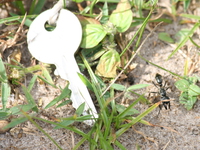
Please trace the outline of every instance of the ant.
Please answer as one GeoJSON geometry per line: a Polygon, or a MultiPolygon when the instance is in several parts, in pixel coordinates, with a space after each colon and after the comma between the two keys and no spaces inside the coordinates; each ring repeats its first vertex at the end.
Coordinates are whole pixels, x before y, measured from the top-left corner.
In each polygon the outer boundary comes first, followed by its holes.
{"type": "MultiPolygon", "coordinates": [[[[158,93],[160,94],[160,99],[162,102],[161,106],[160,104],[159,106],[160,110],[161,110],[163,106],[164,106],[164,107],[167,111],[168,107],[170,110],[170,102],[169,98],[170,99],[166,94],[166,92],[169,87],[167,88],[165,88],[166,84],[166,81],[163,86],[163,82],[162,77],[161,75],[157,73],[155,77],[157,84],[155,84],[152,80],[152,82],[154,85],[155,86],[160,90],[158,93]]],[[[157,93],[157,92],[153,92],[153,93],[157,93]]]]}

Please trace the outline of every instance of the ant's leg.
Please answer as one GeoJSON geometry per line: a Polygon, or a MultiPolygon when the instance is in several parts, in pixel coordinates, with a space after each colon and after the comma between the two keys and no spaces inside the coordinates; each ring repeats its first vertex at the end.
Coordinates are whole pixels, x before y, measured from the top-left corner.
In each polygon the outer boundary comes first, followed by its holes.
{"type": "Polygon", "coordinates": [[[162,111],[162,104],[159,105],[159,110],[158,114],[159,116],[161,109],[162,111]]]}
{"type": "Polygon", "coordinates": [[[170,100],[168,104],[169,110],[170,108],[170,100]]]}
{"type": "Polygon", "coordinates": [[[159,89],[159,88],[152,80],[153,85],[159,89]]]}

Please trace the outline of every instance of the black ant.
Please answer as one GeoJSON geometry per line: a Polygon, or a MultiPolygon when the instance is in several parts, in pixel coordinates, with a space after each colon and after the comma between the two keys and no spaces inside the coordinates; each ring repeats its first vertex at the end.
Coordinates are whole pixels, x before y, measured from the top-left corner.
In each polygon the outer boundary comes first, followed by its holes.
{"type": "MultiPolygon", "coordinates": [[[[166,84],[166,81],[164,85],[163,84],[162,76],[161,75],[157,73],[155,77],[157,84],[155,84],[152,80],[152,82],[160,91],[159,90],[160,97],[160,101],[161,99],[162,103],[163,104],[159,105],[160,110],[161,110],[163,106],[164,106],[164,107],[167,111],[168,107],[170,110],[170,99],[166,94],[166,92],[169,87],[167,88],[165,88],[166,84]]],[[[153,93],[155,93],[154,91],[153,93]]]]}

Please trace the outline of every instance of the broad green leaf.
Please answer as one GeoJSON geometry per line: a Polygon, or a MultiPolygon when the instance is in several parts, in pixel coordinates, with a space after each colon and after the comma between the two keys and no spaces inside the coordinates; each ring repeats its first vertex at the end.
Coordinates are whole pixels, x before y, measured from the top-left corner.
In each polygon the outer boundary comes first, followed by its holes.
{"type": "Polygon", "coordinates": [[[200,95],[200,87],[196,85],[193,84],[189,86],[188,95],[191,96],[196,96],[200,95]]]}
{"type": "Polygon", "coordinates": [[[112,86],[110,86],[116,90],[120,91],[124,91],[125,90],[125,86],[120,84],[112,84],[112,86]]]}
{"type": "Polygon", "coordinates": [[[135,84],[137,85],[130,86],[127,90],[127,91],[134,90],[142,88],[149,86],[149,84],[135,84]]]}
{"type": "Polygon", "coordinates": [[[131,6],[128,0],[121,0],[118,4],[116,10],[114,10],[110,16],[109,21],[113,23],[117,28],[117,31],[120,32],[125,32],[130,26],[132,22],[132,15],[131,6]]]}
{"type": "Polygon", "coordinates": [[[109,78],[114,78],[116,76],[116,72],[117,68],[120,64],[120,57],[118,53],[114,50],[110,50],[108,51],[101,56],[103,57],[101,57],[96,69],[96,74],[100,76],[103,76],[109,78]]]}
{"type": "Polygon", "coordinates": [[[175,43],[173,39],[171,38],[169,34],[165,32],[162,32],[158,34],[158,38],[163,41],[169,43],[175,43]]]}
{"type": "Polygon", "coordinates": [[[107,34],[104,30],[104,29],[101,25],[97,24],[88,24],[84,27],[83,28],[83,33],[81,45],[82,48],[91,48],[99,44],[106,35],[107,34]]]}
{"type": "Polygon", "coordinates": [[[174,85],[181,91],[188,91],[189,86],[189,82],[186,80],[183,79],[181,80],[176,81],[174,85]]]}
{"type": "Polygon", "coordinates": [[[189,82],[192,82],[190,83],[195,84],[198,80],[199,79],[195,76],[191,77],[188,78],[189,82]]]}

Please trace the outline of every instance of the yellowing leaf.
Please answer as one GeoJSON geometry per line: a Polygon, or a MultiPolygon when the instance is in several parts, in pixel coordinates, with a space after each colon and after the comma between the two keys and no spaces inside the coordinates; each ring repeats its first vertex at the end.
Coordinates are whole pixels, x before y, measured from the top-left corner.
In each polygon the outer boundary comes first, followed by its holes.
{"type": "Polygon", "coordinates": [[[101,57],[98,65],[96,69],[96,74],[100,76],[103,76],[109,78],[114,78],[116,76],[116,72],[118,65],[119,67],[120,61],[120,57],[118,53],[114,50],[109,50],[109,51],[102,55],[102,57],[101,57]]]}
{"type": "Polygon", "coordinates": [[[125,32],[130,26],[132,22],[132,15],[131,6],[128,0],[121,0],[118,4],[116,10],[113,11],[109,19],[111,23],[112,22],[117,28],[117,31],[120,32],[125,32]]]}

